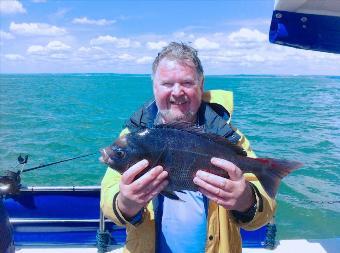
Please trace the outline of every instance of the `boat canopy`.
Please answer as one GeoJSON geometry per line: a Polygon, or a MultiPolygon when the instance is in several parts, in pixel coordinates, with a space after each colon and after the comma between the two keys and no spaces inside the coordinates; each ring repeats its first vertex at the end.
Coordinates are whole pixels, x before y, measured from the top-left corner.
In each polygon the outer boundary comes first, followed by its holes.
{"type": "Polygon", "coordinates": [[[328,52],[340,54],[340,0],[276,0],[273,13],[269,34],[269,39],[271,43],[294,47],[303,49],[328,52]]]}

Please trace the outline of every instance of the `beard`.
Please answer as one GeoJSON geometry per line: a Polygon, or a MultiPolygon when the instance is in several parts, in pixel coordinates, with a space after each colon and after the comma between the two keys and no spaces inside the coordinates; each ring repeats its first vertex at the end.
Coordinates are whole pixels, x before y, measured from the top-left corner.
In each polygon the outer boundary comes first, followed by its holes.
{"type": "Polygon", "coordinates": [[[174,112],[170,110],[160,110],[157,115],[163,122],[164,123],[183,122],[185,122],[194,123],[196,119],[196,112],[190,111],[183,113],[174,112]]]}

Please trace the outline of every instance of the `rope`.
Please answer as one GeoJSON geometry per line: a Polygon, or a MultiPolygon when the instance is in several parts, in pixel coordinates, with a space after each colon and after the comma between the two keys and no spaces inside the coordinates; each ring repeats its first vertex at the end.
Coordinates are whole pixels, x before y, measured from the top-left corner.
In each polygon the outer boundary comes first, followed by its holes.
{"type": "Polygon", "coordinates": [[[266,238],[265,243],[265,248],[272,249],[274,249],[276,244],[276,239],[275,241],[276,235],[276,230],[277,232],[276,225],[274,224],[269,224],[271,223],[267,224],[266,238]]]}
{"type": "Polygon", "coordinates": [[[106,231],[102,232],[99,230],[97,230],[96,238],[97,250],[98,253],[104,253],[109,251],[109,247],[111,242],[111,237],[110,233],[106,231]]]}

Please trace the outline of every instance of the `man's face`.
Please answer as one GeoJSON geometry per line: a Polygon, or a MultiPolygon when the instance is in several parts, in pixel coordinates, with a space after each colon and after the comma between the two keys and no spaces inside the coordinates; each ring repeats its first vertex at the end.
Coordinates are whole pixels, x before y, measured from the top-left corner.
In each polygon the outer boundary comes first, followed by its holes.
{"type": "Polygon", "coordinates": [[[200,80],[193,65],[188,63],[164,58],[160,62],[154,75],[153,86],[153,90],[157,106],[162,119],[166,123],[177,121],[193,122],[196,118],[196,114],[201,104],[203,92],[203,80],[200,80]]]}

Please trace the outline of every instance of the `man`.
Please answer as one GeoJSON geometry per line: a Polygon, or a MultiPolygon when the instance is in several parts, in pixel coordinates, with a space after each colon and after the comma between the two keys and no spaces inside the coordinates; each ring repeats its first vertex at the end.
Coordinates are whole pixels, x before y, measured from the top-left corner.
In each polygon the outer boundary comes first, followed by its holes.
{"type": "MultiPolygon", "coordinates": [[[[237,252],[241,252],[241,242],[239,228],[255,229],[265,224],[272,218],[275,208],[275,201],[268,196],[255,176],[251,174],[252,184],[248,181],[237,166],[228,161],[217,158],[211,158],[211,164],[221,168],[229,174],[229,180],[203,171],[198,171],[193,181],[198,186],[199,192],[184,192],[176,193],[183,201],[172,200],[159,194],[167,185],[167,171],[159,165],[155,167],[136,180],[133,179],[149,165],[149,161],[143,160],[132,166],[121,176],[109,168],[102,181],[101,206],[105,215],[113,220],[117,225],[125,225],[127,229],[127,237],[125,252],[237,252]]],[[[213,93],[204,94],[203,89],[204,80],[203,69],[196,50],[185,44],[172,42],[159,53],[153,64],[153,90],[155,101],[150,102],[145,105],[131,117],[121,135],[125,134],[136,127],[151,127],[156,124],[182,121],[189,122],[205,128],[207,132],[212,132],[226,137],[229,141],[242,146],[247,152],[249,156],[256,156],[249,147],[249,143],[241,133],[233,129],[229,124],[231,112],[222,106],[227,102],[221,98],[220,94],[215,95],[219,101],[215,102],[213,93]]]]}

